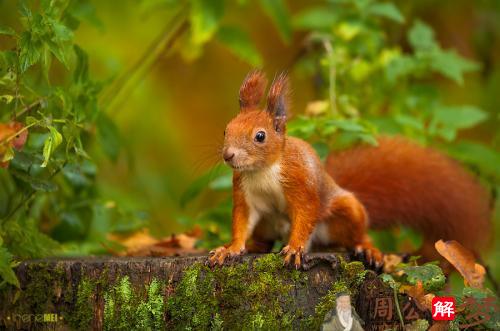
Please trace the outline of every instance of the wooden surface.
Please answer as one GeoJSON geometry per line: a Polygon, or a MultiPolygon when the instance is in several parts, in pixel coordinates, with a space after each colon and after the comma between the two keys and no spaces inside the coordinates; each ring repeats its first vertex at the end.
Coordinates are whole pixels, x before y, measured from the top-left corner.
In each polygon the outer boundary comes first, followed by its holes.
{"type": "MultiPolygon", "coordinates": [[[[77,327],[81,329],[106,329],[104,311],[109,290],[117,287],[119,283],[125,276],[139,297],[147,295],[145,288],[154,280],[163,285],[161,295],[166,303],[176,292],[176,288],[184,276],[186,269],[196,265],[205,265],[207,256],[192,256],[190,257],[138,257],[124,258],[108,257],[31,260],[23,262],[15,269],[21,284],[21,289],[12,288],[0,290],[0,328],[17,329],[73,329],[77,327]],[[93,285],[86,294],[82,281],[93,285]]],[[[313,315],[318,304],[325,296],[339,277],[339,256],[348,260],[348,256],[326,253],[309,254],[304,270],[300,272],[302,282],[291,282],[291,297],[305,317],[313,315]]],[[[401,325],[395,309],[395,304],[392,290],[386,287],[373,273],[369,273],[364,282],[356,291],[360,294],[353,299],[357,312],[365,322],[365,330],[381,330],[385,327],[399,328],[401,325]],[[381,313],[380,307],[392,308],[390,314],[381,313]]],[[[421,311],[412,299],[403,298],[404,314],[407,323],[419,318],[430,319],[429,312],[421,311]]],[[[258,273],[254,268],[254,263],[262,255],[246,255],[242,260],[234,263],[249,263],[248,273],[258,273]]],[[[170,319],[173,314],[165,309],[162,313],[162,318],[166,325],[172,327],[170,319]]],[[[223,302],[218,302],[221,315],[227,307],[223,302]]],[[[300,317],[293,326],[299,328],[300,317]]]]}

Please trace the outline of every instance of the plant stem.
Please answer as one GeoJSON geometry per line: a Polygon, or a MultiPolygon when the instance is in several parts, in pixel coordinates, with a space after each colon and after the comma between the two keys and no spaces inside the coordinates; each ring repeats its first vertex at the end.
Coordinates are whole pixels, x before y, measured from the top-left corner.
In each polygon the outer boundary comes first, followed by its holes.
{"type": "Polygon", "coordinates": [[[15,118],[22,116],[25,113],[32,110],[37,107],[42,103],[44,99],[42,98],[39,99],[29,105],[25,107],[19,112],[15,114],[15,118]]]}
{"type": "Polygon", "coordinates": [[[399,319],[401,323],[402,329],[402,330],[406,329],[404,327],[404,322],[401,311],[398,298],[397,291],[396,287],[393,287],[393,291],[395,304],[399,319]]]}
{"type": "Polygon", "coordinates": [[[157,60],[171,49],[175,42],[188,28],[188,15],[187,6],[183,6],[179,11],[166,25],[162,31],[149,46],[140,58],[119,78],[115,81],[103,95],[99,103],[101,109],[106,109],[110,112],[114,111],[125,96],[129,96],[131,92],[137,84],[141,82],[145,75],[150,71],[157,60]]]}
{"type": "Polygon", "coordinates": [[[333,116],[338,115],[338,110],[336,100],[336,73],[335,60],[334,53],[331,41],[326,38],[322,38],[322,43],[325,50],[327,54],[329,69],[329,94],[330,104],[333,116]]]}
{"type": "MultiPolygon", "coordinates": [[[[13,216],[14,216],[17,211],[26,203],[28,203],[34,196],[37,192],[37,191],[31,188],[29,193],[26,198],[22,199],[5,217],[1,219],[0,224],[1,225],[2,225],[13,216]]],[[[61,167],[60,167],[56,170],[49,176],[49,180],[51,179],[59,173],[64,167],[67,163],[67,161],[65,161],[61,167]]]]}

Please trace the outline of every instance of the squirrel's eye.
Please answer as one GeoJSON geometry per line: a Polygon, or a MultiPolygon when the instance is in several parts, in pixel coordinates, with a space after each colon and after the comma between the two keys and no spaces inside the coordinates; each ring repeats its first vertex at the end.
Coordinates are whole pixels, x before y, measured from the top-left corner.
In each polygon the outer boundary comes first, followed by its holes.
{"type": "Polygon", "coordinates": [[[260,143],[264,142],[266,136],[264,131],[260,131],[256,133],[255,137],[255,141],[260,143]]]}

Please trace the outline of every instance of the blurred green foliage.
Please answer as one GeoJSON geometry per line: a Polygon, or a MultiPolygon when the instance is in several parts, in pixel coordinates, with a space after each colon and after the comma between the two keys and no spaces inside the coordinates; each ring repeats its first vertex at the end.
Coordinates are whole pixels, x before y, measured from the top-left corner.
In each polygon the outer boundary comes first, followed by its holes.
{"type": "MultiPolygon", "coordinates": [[[[21,121],[29,130],[29,139],[23,151],[9,150],[5,159],[12,157],[9,169],[0,169],[0,275],[2,282],[17,284],[11,269],[18,259],[58,254],[96,254],[116,245],[105,236],[111,232],[129,232],[146,226],[163,233],[196,226],[202,227],[205,235],[199,246],[210,248],[229,239],[231,211],[231,172],[221,165],[207,170],[186,189],[186,181],[196,176],[194,171],[186,170],[190,161],[186,151],[199,157],[201,153],[189,143],[208,140],[203,135],[222,134],[221,125],[235,114],[237,84],[251,67],[287,69],[296,85],[292,85],[299,106],[288,126],[289,133],[310,141],[323,158],[332,150],[345,148],[359,142],[374,144],[378,134],[401,134],[447,152],[474,170],[495,193],[500,182],[500,163],[497,103],[495,93],[500,81],[494,56],[498,26],[489,17],[482,19],[488,28],[474,40],[479,56],[473,61],[442,45],[433,29],[423,18],[437,6],[446,12],[451,6],[468,9],[470,4],[447,2],[440,4],[412,1],[406,3],[372,0],[332,0],[312,2],[295,2],[280,0],[243,1],[165,0],[126,1],[121,6],[105,1],[42,0],[38,1],[0,1],[0,72],[0,122],[21,121]],[[484,90],[485,99],[462,97],[469,91],[484,90]],[[478,86],[474,90],[468,84],[471,76],[478,86]],[[229,58],[218,50],[219,46],[234,56],[229,58]],[[123,37],[123,28],[130,28],[129,34],[123,37]]],[[[498,4],[486,1],[476,5],[480,12],[493,11],[498,19],[498,4]]],[[[397,242],[393,232],[378,235],[380,247],[397,242]]],[[[402,230],[407,238],[418,246],[418,236],[402,230]]]]}

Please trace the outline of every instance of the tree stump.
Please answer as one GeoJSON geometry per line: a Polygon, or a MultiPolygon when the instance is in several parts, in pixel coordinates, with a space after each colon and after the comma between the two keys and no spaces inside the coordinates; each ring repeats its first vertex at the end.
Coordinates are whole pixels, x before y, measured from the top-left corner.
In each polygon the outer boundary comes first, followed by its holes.
{"type": "MultiPolygon", "coordinates": [[[[110,257],[31,260],[22,262],[15,270],[22,288],[11,287],[0,290],[0,328],[15,329],[38,329],[43,328],[60,330],[75,329],[89,330],[136,329],[152,330],[161,329],[237,330],[246,329],[319,329],[326,313],[335,307],[336,294],[340,291],[351,293],[352,302],[363,321],[365,330],[402,329],[402,323],[398,316],[393,292],[372,271],[364,271],[361,262],[350,262],[345,254],[316,253],[308,255],[303,270],[297,271],[283,267],[281,256],[274,254],[248,255],[221,268],[208,268],[206,256],[163,257],[132,257],[120,258],[110,257]]],[[[400,295],[398,300],[405,324],[421,319],[427,319],[431,325],[430,313],[419,308],[413,299],[400,295]]]]}

